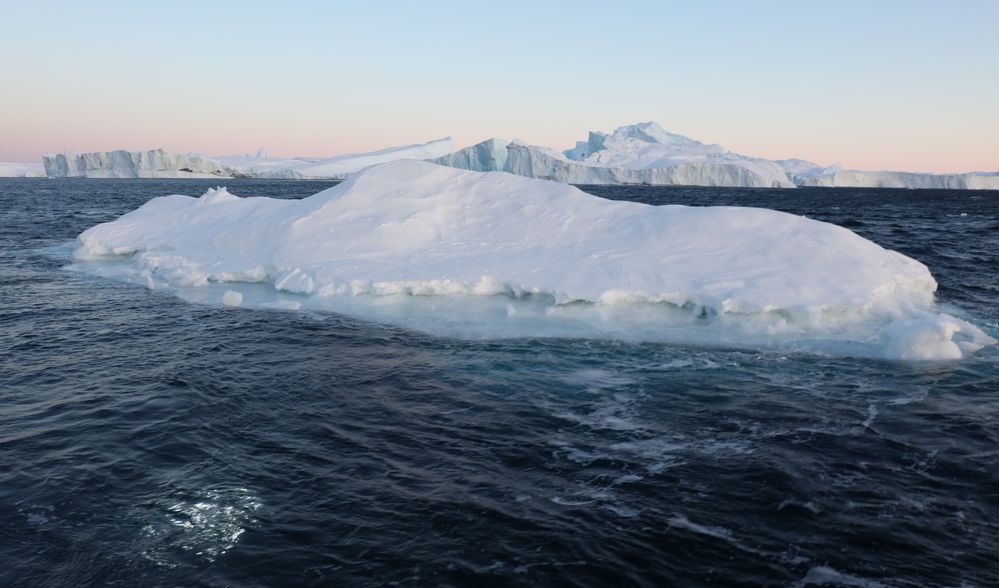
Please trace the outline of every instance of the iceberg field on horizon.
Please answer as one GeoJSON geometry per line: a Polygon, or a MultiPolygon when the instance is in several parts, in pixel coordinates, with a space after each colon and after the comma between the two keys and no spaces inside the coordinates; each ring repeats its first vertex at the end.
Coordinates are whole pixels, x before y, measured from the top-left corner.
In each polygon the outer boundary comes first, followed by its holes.
{"type": "Polygon", "coordinates": [[[773,210],[737,207],[656,206],[597,198],[568,185],[502,173],[470,172],[419,161],[401,161],[367,168],[341,184],[301,200],[238,197],[219,187],[198,198],[176,195],[156,198],[114,221],[92,227],[79,235],[73,268],[173,292],[186,299],[220,305],[333,311],[446,336],[477,338],[557,336],[584,337],[813,352],[907,360],[954,360],[996,341],[966,320],[941,312],[934,302],[935,281],[924,264],[868,241],[845,228],[773,210]]]}

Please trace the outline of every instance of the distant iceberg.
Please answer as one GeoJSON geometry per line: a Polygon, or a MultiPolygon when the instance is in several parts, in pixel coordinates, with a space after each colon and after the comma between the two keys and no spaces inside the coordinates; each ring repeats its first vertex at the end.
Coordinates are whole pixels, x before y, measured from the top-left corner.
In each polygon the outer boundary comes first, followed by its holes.
{"type": "Polygon", "coordinates": [[[882,171],[843,170],[836,167],[795,175],[795,182],[801,186],[865,188],[942,189],[961,190],[999,190],[999,173],[982,173],[940,174],[882,171]]]}
{"type": "Polygon", "coordinates": [[[78,154],[69,152],[58,154],[45,154],[42,160],[47,177],[58,178],[201,178],[229,178],[239,175],[237,171],[222,164],[218,161],[196,154],[173,154],[162,149],[146,151],[131,151],[121,150],[78,154]]]}
{"type": "Polygon", "coordinates": [[[256,157],[239,156],[218,158],[221,162],[247,176],[256,178],[329,179],[344,179],[350,175],[368,166],[407,159],[422,160],[435,158],[451,153],[453,149],[453,143],[450,136],[425,143],[383,149],[372,152],[342,155],[328,158],[313,159],[305,158],[270,158],[261,150],[256,157]]]}
{"type": "MultiPolygon", "coordinates": [[[[49,177],[134,178],[197,178],[344,179],[368,166],[402,160],[426,160],[440,165],[472,171],[504,171],[522,176],[573,184],[714,186],[719,187],[779,188],[812,187],[976,189],[999,190],[999,173],[936,174],[884,171],[843,170],[838,166],[824,166],[801,159],[772,160],[734,153],[719,145],[702,142],[670,132],[652,121],[619,127],[610,133],[590,131],[586,141],[578,141],[573,148],[562,150],[495,138],[455,151],[451,137],[423,143],[324,158],[271,158],[263,148],[254,155],[208,157],[197,154],[175,155],[164,150],[47,154],[43,158],[44,170],[49,177]]],[[[37,174],[37,167],[27,171],[22,164],[0,164],[0,175],[37,174]]]]}
{"type": "Polygon", "coordinates": [[[668,132],[653,121],[620,127],[610,134],[590,131],[587,141],[578,142],[574,148],[561,152],[548,148],[492,139],[433,161],[443,165],[479,171],[505,171],[529,177],[578,184],[698,185],[703,186],[790,188],[795,187],[784,169],[773,161],[736,154],[716,145],[708,145],[686,137],[668,132]],[[504,146],[507,152],[505,156],[500,153],[504,146]]]}
{"type": "Polygon", "coordinates": [[[716,144],[707,144],[667,131],[653,121],[619,127],[611,134],[591,131],[587,139],[564,151],[494,138],[433,160],[437,164],[475,171],[505,171],[529,177],[575,184],[626,184],[778,188],[793,188],[797,186],[935,189],[982,189],[999,190],[999,173],[938,174],[882,171],[842,170],[839,165],[825,166],[801,159],[770,160],[733,153],[716,144]]]}
{"type": "Polygon", "coordinates": [[[367,166],[405,159],[430,159],[449,153],[453,150],[452,140],[448,137],[426,143],[389,148],[367,153],[351,154],[322,159],[269,157],[263,148],[253,155],[210,158],[197,154],[173,154],[162,149],[147,151],[133,151],[119,150],[110,152],[46,154],[43,158],[44,171],[49,177],[130,178],[254,178],[283,179],[343,179],[367,166]]]}
{"type": "Polygon", "coordinates": [[[417,161],[403,161],[367,168],[339,185],[302,200],[239,198],[220,187],[197,198],[177,195],[157,198],[116,220],[82,232],[75,255],[81,267],[205,301],[231,306],[327,309],[459,336],[582,336],[831,352],[901,359],[958,359],[994,341],[975,326],[934,309],[936,283],[925,265],[869,241],[844,228],[790,214],[755,208],[656,206],[597,198],[568,185],[497,173],[470,172],[417,161]]]}
{"type": "Polygon", "coordinates": [[[0,177],[45,177],[46,174],[42,165],[37,163],[5,162],[0,162],[0,177]]]}

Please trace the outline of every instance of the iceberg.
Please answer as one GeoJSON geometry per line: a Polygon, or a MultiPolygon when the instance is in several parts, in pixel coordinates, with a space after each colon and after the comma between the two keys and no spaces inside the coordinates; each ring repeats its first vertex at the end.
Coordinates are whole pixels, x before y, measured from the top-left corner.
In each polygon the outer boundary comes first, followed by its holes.
{"type": "Polygon", "coordinates": [[[367,153],[351,154],[322,159],[298,158],[272,158],[262,149],[254,156],[248,155],[211,158],[196,154],[175,155],[163,149],[148,151],[131,151],[119,150],[110,152],[47,154],[42,158],[45,172],[49,177],[130,178],[213,178],[320,179],[343,179],[367,166],[405,159],[429,159],[450,153],[454,149],[451,137],[425,143],[389,148],[367,153]]]}
{"type": "Polygon", "coordinates": [[[45,173],[42,165],[35,163],[9,162],[0,162],[0,177],[45,177],[45,173]]]}
{"type": "Polygon", "coordinates": [[[842,170],[836,166],[828,168],[800,173],[794,177],[796,183],[801,186],[867,188],[939,189],[964,190],[999,190],[999,173],[978,172],[954,174],[940,174],[882,171],[842,170]]]}
{"type": "Polygon", "coordinates": [[[383,149],[371,152],[341,155],[329,158],[314,159],[302,158],[269,158],[264,150],[260,150],[256,157],[242,156],[222,157],[218,160],[250,177],[280,179],[344,179],[350,175],[368,166],[395,161],[411,159],[422,160],[435,158],[451,153],[453,149],[453,143],[450,136],[425,143],[383,149]]]}
{"type": "Polygon", "coordinates": [[[43,166],[48,177],[57,178],[210,178],[216,177],[223,178],[239,177],[239,173],[215,160],[193,153],[179,155],[170,153],[162,148],[148,151],[131,151],[121,150],[78,154],[69,152],[58,154],[47,153],[43,157],[43,166]]]}
{"type": "Polygon", "coordinates": [[[576,336],[804,350],[903,359],[958,359],[996,341],[969,322],[938,311],[933,300],[936,283],[925,265],[873,243],[844,228],[773,210],[732,207],[656,206],[598,198],[565,184],[500,173],[473,172],[417,161],[400,161],[368,168],[336,186],[301,200],[238,197],[219,187],[197,198],[178,195],[156,198],[124,216],[81,233],[74,255],[78,268],[226,306],[332,310],[443,334],[478,337],[515,336],[576,336]]]}
{"type": "Polygon", "coordinates": [[[669,133],[653,121],[620,127],[612,133],[590,132],[588,140],[578,142],[574,148],[561,152],[548,148],[492,139],[434,161],[443,165],[478,171],[506,171],[524,176],[575,184],[626,184],[790,188],[794,186],[784,169],[775,162],[732,153],[718,145],[708,145],[681,135],[669,133]],[[507,152],[506,156],[501,155],[500,148],[505,145],[507,152]]]}
{"type": "Polygon", "coordinates": [[[511,142],[496,138],[491,138],[466,148],[429,160],[437,164],[472,171],[507,171],[508,148],[511,142]]]}
{"type": "Polygon", "coordinates": [[[606,184],[683,185],[733,187],[790,188],[801,186],[933,189],[999,189],[999,173],[979,172],[959,174],[936,174],[884,171],[841,170],[840,165],[824,166],[802,159],[769,160],[734,153],[716,144],[707,144],[667,131],[653,121],[619,127],[611,134],[591,131],[587,139],[564,151],[494,138],[432,160],[438,164],[475,171],[505,171],[523,176],[575,184],[606,184]]]}

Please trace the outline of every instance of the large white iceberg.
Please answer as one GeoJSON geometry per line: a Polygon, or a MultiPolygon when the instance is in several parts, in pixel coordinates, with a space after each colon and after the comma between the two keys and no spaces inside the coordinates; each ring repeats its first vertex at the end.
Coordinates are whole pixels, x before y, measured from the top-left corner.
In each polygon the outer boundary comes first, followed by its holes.
{"type": "Polygon", "coordinates": [[[574,148],[561,152],[549,148],[491,139],[434,161],[443,165],[479,171],[501,170],[524,176],[576,184],[626,184],[790,188],[795,187],[785,170],[773,161],[736,154],[716,145],[705,144],[686,137],[668,132],[653,121],[618,128],[612,133],[590,132],[587,141],[578,142],[574,148]]]}
{"type": "Polygon", "coordinates": [[[220,188],[198,198],[176,195],[153,199],[135,211],[81,233],[75,256],[85,268],[184,293],[201,291],[215,303],[325,308],[393,321],[433,331],[456,324],[459,335],[575,335],[749,346],[773,346],[918,359],[958,358],[994,341],[973,325],[934,309],[935,281],[923,264],[870,242],[844,228],[772,210],[729,207],[655,206],[598,198],[567,185],[498,173],[469,172],[413,160],[369,168],[339,185],[302,200],[237,197],[220,188]],[[385,313],[387,301],[397,302],[409,310],[385,313]]]}
{"type": "Polygon", "coordinates": [[[9,162],[0,162],[0,177],[45,177],[45,173],[42,165],[35,163],[9,162]]]}

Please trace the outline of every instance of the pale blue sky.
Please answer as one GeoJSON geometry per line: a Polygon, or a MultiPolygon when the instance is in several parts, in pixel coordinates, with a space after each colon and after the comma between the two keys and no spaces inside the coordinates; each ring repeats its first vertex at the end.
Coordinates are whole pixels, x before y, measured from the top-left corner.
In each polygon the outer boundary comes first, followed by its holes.
{"type": "Polygon", "coordinates": [[[157,147],[214,154],[254,151],[261,146],[278,155],[327,155],[423,141],[451,134],[460,147],[496,135],[565,149],[591,129],[604,130],[639,121],[656,120],[668,129],[755,156],[808,158],[827,165],[838,161],[852,167],[950,171],[999,168],[999,1],[741,2],[257,2],[82,2],[1,0],[5,17],[0,49],[6,58],[0,102],[0,160],[36,160],[43,151],[157,147]]]}

